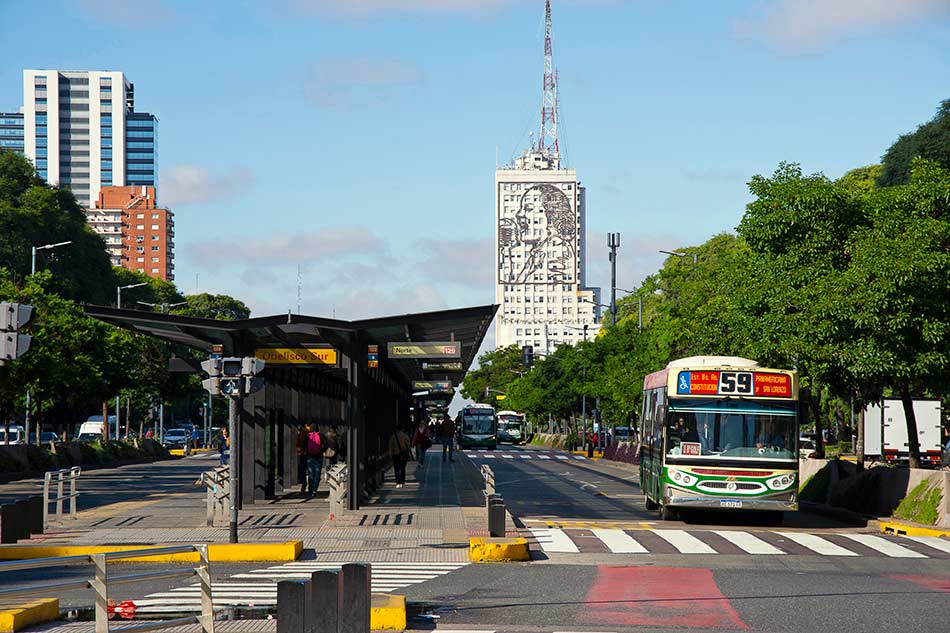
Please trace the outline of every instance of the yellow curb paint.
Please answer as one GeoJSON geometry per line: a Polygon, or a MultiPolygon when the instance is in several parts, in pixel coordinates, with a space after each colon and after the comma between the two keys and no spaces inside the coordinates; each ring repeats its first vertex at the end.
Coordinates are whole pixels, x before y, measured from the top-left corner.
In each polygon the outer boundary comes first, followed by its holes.
{"type": "MultiPolygon", "coordinates": [[[[210,453],[215,449],[205,448],[199,449],[191,449],[190,454],[205,454],[210,453]]],[[[175,456],[185,456],[184,449],[169,449],[169,454],[175,456]]]]}
{"type": "Polygon", "coordinates": [[[527,539],[523,538],[488,538],[474,537],[470,539],[469,557],[472,562],[507,562],[530,561],[530,556],[527,539]]]}
{"type": "Polygon", "coordinates": [[[373,594],[372,599],[370,625],[371,630],[405,630],[407,625],[406,604],[406,598],[403,596],[387,594],[373,594]]]}
{"type": "Polygon", "coordinates": [[[931,528],[904,523],[897,521],[882,521],[878,521],[882,533],[911,536],[923,536],[950,537],[950,530],[931,528]]]}
{"type": "MultiPolygon", "coordinates": [[[[208,544],[209,562],[284,562],[297,560],[303,551],[302,540],[279,543],[208,544]]],[[[51,546],[13,545],[0,548],[0,560],[19,560],[109,553],[140,549],[152,549],[171,545],[149,545],[145,546],[129,545],[97,546],[51,546]]],[[[117,559],[111,562],[161,563],[182,562],[199,562],[198,552],[117,559]]]]}
{"type": "Polygon", "coordinates": [[[49,622],[55,620],[59,617],[59,600],[55,598],[46,598],[23,604],[0,609],[0,633],[13,633],[34,624],[49,622]]]}

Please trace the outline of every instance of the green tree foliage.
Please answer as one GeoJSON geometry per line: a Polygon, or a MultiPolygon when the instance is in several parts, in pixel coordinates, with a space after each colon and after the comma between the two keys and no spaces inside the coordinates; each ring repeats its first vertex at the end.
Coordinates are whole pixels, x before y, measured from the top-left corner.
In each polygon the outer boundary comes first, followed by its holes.
{"type": "Polygon", "coordinates": [[[838,181],[842,185],[854,190],[868,192],[875,188],[877,179],[879,178],[883,168],[882,164],[876,164],[853,169],[845,173],[838,181]]]}
{"type": "Polygon", "coordinates": [[[111,303],[114,291],[111,265],[102,239],[87,226],[83,210],[70,191],[51,187],[41,180],[28,160],[10,151],[0,150],[0,268],[5,268],[18,280],[22,280],[30,273],[32,247],[72,240],[72,244],[52,250],[38,251],[37,256],[37,270],[52,270],[53,276],[49,282],[49,290],[66,298],[101,304],[111,303]]]}
{"type": "Polygon", "coordinates": [[[525,369],[521,363],[522,359],[521,349],[516,344],[484,353],[478,359],[478,367],[469,371],[463,380],[460,392],[462,397],[481,403],[494,404],[496,394],[490,392],[486,398],[485,392],[486,388],[506,394],[509,386],[525,369]]]}
{"type": "Polygon", "coordinates": [[[918,157],[930,160],[945,168],[950,168],[950,99],[942,101],[933,120],[919,126],[916,131],[903,135],[894,142],[882,158],[883,168],[877,180],[878,186],[885,187],[909,183],[912,161],[918,157]]]}
{"type": "Polygon", "coordinates": [[[185,298],[187,305],[176,308],[174,312],[182,315],[202,318],[222,320],[242,320],[250,317],[250,309],[241,301],[227,295],[219,295],[202,293],[194,295],[189,295],[185,298]]]}

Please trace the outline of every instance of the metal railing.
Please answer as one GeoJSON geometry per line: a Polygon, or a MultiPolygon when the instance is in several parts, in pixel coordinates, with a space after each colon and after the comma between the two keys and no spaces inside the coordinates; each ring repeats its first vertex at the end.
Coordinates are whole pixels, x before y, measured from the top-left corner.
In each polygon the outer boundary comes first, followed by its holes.
{"type": "Polygon", "coordinates": [[[481,467],[481,474],[485,482],[485,495],[488,496],[495,494],[496,491],[495,486],[495,480],[493,471],[489,465],[483,464],[481,467]]]}
{"type": "Polygon", "coordinates": [[[6,598],[27,595],[57,595],[64,591],[91,588],[95,590],[95,633],[109,633],[109,585],[129,584],[146,580],[179,578],[196,576],[200,579],[201,597],[201,616],[194,615],[122,627],[122,633],[136,633],[198,623],[204,633],[214,633],[214,612],[211,587],[211,575],[206,544],[130,550],[90,555],[69,556],[6,562],[0,563],[0,573],[7,571],[34,570],[43,568],[90,564],[95,565],[95,575],[91,578],[0,590],[0,602],[4,602],[6,598]],[[193,568],[177,569],[109,577],[107,563],[112,560],[196,552],[199,554],[199,565],[193,568]]]}
{"type": "Polygon", "coordinates": [[[347,480],[348,476],[346,464],[337,464],[330,467],[327,471],[328,474],[327,479],[329,494],[330,512],[333,516],[341,516],[346,512],[347,508],[346,500],[347,496],[347,480]]]}
{"type": "Polygon", "coordinates": [[[229,515],[230,477],[229,479],[229,466],[220,466],[201,474],[200,482],[206,486],[206,525],[210,527],[225,521],[229,515]]]}
{"type": "Polygon", "coordinates": [[[55,517],[61,517],[63,513],[63,501],[69,499],[70,518],[76,519],[76,508],[78,493],[76,487],[76,483],[81,473],[81,468],[77,466],[55,471],[46,472],[44,477],[43,496],[43,527],[45,532],[48,526],[50,503],[55,503],[55,517]],[[56,493],[55,497],[50,497],[50,489],[55,477],[56,493]],[[64,486],[67,482],[69,486],[69,493],[64,495],[64,486]]]}

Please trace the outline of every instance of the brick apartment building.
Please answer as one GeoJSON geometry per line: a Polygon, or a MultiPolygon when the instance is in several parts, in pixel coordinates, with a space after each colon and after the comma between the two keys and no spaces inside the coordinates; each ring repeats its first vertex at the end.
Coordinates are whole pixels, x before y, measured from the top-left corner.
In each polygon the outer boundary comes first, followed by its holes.
{"type": "Polygon", "coordinates": [[[155,186],[102,186],[95,208],[87,210],[87,221],[96,233],[102,235],[113,264],[169,281],[174,281],[174,213],[170,210],[157,205],[155,186]]]}

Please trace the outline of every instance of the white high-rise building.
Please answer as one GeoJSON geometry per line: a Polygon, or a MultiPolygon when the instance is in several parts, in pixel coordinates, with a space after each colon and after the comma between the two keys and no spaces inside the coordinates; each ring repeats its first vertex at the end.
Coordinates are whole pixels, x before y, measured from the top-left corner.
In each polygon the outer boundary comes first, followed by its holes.
{"type": "Polygon", "coordinates": [[[157,121],[153,114],[134,111],[134,87],[121,72],[97,71],[23,70],[23,153],[34,162],[40,174],[51,184],[72,190],[80,204],[88,208],[94,208],[102,186],[156,185],[156,154],[155,143],[157,121]]]}
{"type": "Polygon", "coordinates": [[[585,192],[573,169],[561,169],[558,155],[529,149],[510,166],[495,171],[496,213],[496,301],[501,307],[496,317],[496,347],[531,345],[536,352],[551,353],[561,344],[573,344],[596,335],[600,327],[599,314],[600,293],[598,288],[587,288],[585,276],[585,192]]]}

